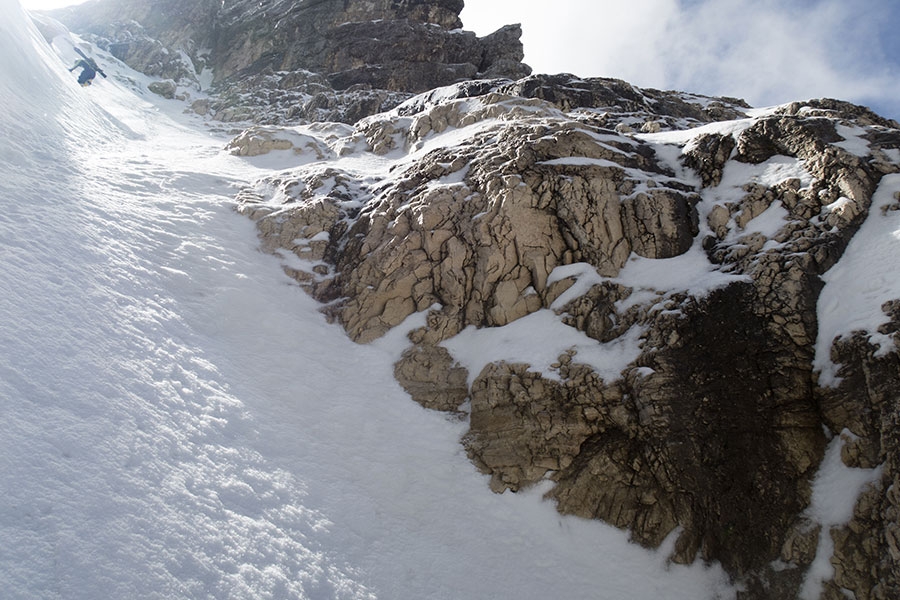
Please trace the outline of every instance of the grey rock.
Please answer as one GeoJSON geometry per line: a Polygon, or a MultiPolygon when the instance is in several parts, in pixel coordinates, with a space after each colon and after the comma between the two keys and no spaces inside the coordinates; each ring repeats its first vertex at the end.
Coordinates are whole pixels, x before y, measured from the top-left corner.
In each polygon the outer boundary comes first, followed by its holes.
{"type": "Polygon", "coordinates": [[[167,80],[165,81],[159,81],[150,83],[148,86],[149,91],[168,99],[174,99],[177,88],[175,81],[167,80]]]}

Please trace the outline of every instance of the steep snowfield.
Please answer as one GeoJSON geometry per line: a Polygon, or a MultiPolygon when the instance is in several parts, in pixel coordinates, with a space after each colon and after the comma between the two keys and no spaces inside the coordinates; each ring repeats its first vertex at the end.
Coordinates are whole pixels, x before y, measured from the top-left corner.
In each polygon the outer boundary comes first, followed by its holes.
{"type": "MultiPolygon", "coordinates": [[[[838,366],[830,361],[831,340],[860,331],[866,331],[872,344],[879,346],[879,352],[887,353],[896,350],[892,337],[877,332],[879,327],[888,321],[882,307],[886,302],[900,298],[900,263],[897,259],[900,248],[900,212],[897,207],[900,190],[900,175],[894,174],[884,177],[874,195],[869,215],[837,264],[822,277],[826,283],[818,302],[819,326],[815,366],[820,372],[821,385],[834,385],[840,380],[837,376],[838,366]]],[[[836,204],[846,201],[843,197],[836,204]]]]}
{"type": "Polygon", "coordinates": [[[40,38],[15,0],[0,0],[4,18],[0,26],[0,133],[0,261],[0,493],[0,586],[4,598],[319,598],[450,599],[499,598],[696,599],[733,597],[719,568],[667,566],[665,550],[651,553],[628,543],[626,534],[596,523],[560,517],[538,491],[494,496],[460,449],[461,425],[414,405],[393,380],[391,365],[402,342],[400,332],[368,347],[350,343],[339,328],[325,324],[312,301],[283,274],[277,260],[258,252],[253,224],[231,210],[237,186],[260,175],[260,168],[222,152],[226,140],[179,115],[180,105],[140,94],[141,77],[108,61],[102,64],[111,76],[84,90],[65,69],[75,59],[66,37],[56,39],[57,54],[40,38]]]}

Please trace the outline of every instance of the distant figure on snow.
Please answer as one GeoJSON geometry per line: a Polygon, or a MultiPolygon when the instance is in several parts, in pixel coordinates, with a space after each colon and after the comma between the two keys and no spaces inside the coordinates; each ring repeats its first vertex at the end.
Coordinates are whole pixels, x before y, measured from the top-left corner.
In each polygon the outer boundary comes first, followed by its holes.
{"type": "Polygon", "coordinates": [[[83,69],[78,78],[78,83],[83,86],[87,86],[91,84],[97,73],[106,78],[106,74],[101,70],[93,59],[88,57],[81,51],[77,48],[74,49],[82,58],[76,62],[74,66],[68,70],[71,72],[78,68],[83,69]]]}

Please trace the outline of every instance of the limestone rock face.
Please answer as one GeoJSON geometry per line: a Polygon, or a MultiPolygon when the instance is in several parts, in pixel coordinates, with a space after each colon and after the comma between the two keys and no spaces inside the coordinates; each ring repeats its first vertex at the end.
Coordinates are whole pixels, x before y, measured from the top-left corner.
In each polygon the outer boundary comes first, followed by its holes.
{"type": "MultiPolygon", "coordinates": [[[[412,120],[372,119],[360,125],[367,144],[376,153],[388,153],[401,144],[421,144],[424,138],[461,125],[500,117],[502,125],[475,133],[471,144],[452,155],[438,149],[403,173],[397,185],[375,195],[348,227],[344,218],[331,227],[347,226],[340,241],[330,228],[332,242],[341,246],[334,280],[318,283],[317,296],[349,299],[340,307],[342,320],[353,338],[363,342],[378,337],[413,313],[439,303],[445,307],[444,316],[458,325],[502,326],[545,305],[549,274],[559,265],[587,261],[603,274],[613,276],[621,269],[632,250],[652,258],[671,257],[687,249],[697,232],[696,196],[680,183],[662,187],[672,174],[641,142],[611,136],[604,142],[599,127],[573,123],[541,101],[490,94],[472,111],[468,99],[441,104],[412,120]],[[655,177],[661,182],[645,194],[634,190],[655,177]],[[529,119],[527,114],[539,106],[549,117],[529,119]]],[[[291,218],[279,212],[278,220],[283,223],[291,218]]]]}
{"type": "Polygon", "coordinates": [[[205,64],[205,51],[213,46],[215,35],[215,17],[221,3],[214,0],[194,0],[188,1],[164,0],[149,2],[138,0],[104,0],[96,2],[60,9],[51,13],[73,31],[83,35],[130,66],[148,75],[177,81],[194,82],[205,64]]]}
{"type": "MultiPolygon", "coordinates": [[[[149,75],[178,81],[185,85],[199,86],[201,70],[210,67],[222,94],[234,93],[232,88],[245,86],[245,79],[263,74],[281,74],[281,85],[294,74],[313,73],[323,76],[325,87],[305,94],[311,97],[324,92],[333,97],[350,88],[362,86],[372,90],[415,93],[477,77],[519,78],[531,72],[522,62],[521,27],[510,25],[483,39],[461,29],[462,0],[351,0],[308,0],[301,2],[258,2],[249,0],[164,2],[147,3],[130,0],[101,0],[53,12],[54,16],[134,68],[149,75]]],[[[383,107],[375,103],[366,114],[377,112],[383,107]]],[[[260,90],[258,79],[251,87],[260,90]]]]}
{"type": "Polygon", "coordinates": [[[518,77],[531,71],[521,63],[524,53],[520,40],[521,28],[506,28],[482,41],[470,32],[463,32],[459,15],[464,5],[460,0],[426,1],[325,1],[260,6],[244,1],[226,4],[217,22],[216,77],[222,80],[249,70],[257,72],[268,67],[276,71],[308,70],[326,74],[335,88],[341,90],[357,84],[370,85],[374,88],[418,92],[485,74],[518,77]],[[278,27],[272,30],[272,19],[277,20],[278,27]]]}
{"type": "Polygon", "coordinates": [[[628,530],[636,541],[654,547],[679,530],[672,557],[676,561],[717,560],[744,585],[741,598],[795,598],[820,547],[821,534],[834,538],[835,579],[823,586],[822,598],[845,588],[864,598],[892,598],[897,584],[896,426],[900,369],[896,352],[878,353],[863,334],[836,343],[833,360],[843,365],[841,386],[820,388],[814,368],[820,276],[834,266],[869,212],[872,196],[885,174],[900,172],[900,133],[895,124],[842,102],[818,101],[738,119],[696,136],[690,128],[743,114],[743,104],[722,98],[699,103],[676,93],[638,90],[621,81],[539,76],[516,81],[474,81],[417,96],[388,112],[361,120],[341,138],[330,138],[332,157],[261,182],[243,193],[241,211],[257,221],[265,249],[294,255],[284,266],[359,343],[378,338],[416,313],[424,313],[426,325],[409,332],[410,346],[395,368],[395,376],[415,400],[430,408],[469,415],[466,451],[497,492],[518,490],[547,479],[560,512],[601,519],[628,530]],[[876,486],[862,495],[850,525],[828,529],[804,516],[827,444],[844,429],[853,433],[845,447],[846,463],[881,473],[876,486]],[[479,331],[513,336],[528,319],[551,319],[558,324],[557,336],[581,335],[544,366],[504,359],[471,365],[457,342],[479,331]],[[363,175],[353,167],[355,155],[382,162],[382,173],[363,175]]]}

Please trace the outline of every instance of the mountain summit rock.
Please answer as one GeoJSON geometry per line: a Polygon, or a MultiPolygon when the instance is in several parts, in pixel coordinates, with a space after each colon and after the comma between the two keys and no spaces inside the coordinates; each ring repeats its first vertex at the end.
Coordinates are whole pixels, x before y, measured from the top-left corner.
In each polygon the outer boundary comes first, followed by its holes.
{"type": "Polygon", "coordinates": [[[504,77],[516,79],[531,72],[522,62],[521,27],[513,24],[483,38],[461,29],[462,0],[301,0],[227,0],[223,2],[204,0],[144,2],[137,0],[100,0],[85,7],[74,7],[53,13],[76,32],[95,35],[94,41],[137,70],[184,83],[195,80],[203,68],[211,68],[216,82],[268,72],[309,71],[325,75],[335,89],[342,90],[357,84],[393,91],[419,92],[477,77],[504,77]]]}

